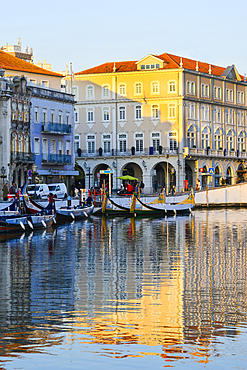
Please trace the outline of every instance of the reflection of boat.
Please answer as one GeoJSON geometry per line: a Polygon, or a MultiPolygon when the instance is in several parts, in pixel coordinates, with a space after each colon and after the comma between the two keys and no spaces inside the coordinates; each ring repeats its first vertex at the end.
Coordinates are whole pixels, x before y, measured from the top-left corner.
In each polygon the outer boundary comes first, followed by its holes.
{"type": "Polygon", "coordinates": [[[163,192],[156,199],[149,203],[143,203],[134,193],[133,195],[130,206],[117,204],[114,200],[110,198],[105,196],[102,207],[102,211],[101,211],[103,215],[111,216],[115,215],[116,216],[134,217],[139,216],[148,217],[161,216],[172,216],[177,214],[181,215],[186,214],[190,214],[191,210],[194,206],[194,196],[192,193],[186,198],[182,202],[171,204],[165,202],[165,197],[163,192]]]}
{"type": "Polygon", "coordinates": [[[41,228],[46,228],[52,225],[54,221],[55,215],[47,215],[37,214],[35,215],[23,215],[10,217],[6,216],[6,217],[3,216],[0,221],[0,232],[9,232],[13,231],[30,230],[41,228]]]}
{"type": "Polygon", "coordinates": [[[71,220],[80,219],[87,217],[93,212],[94,206],[95,205],[90,205],[92,206],[80,206],[74,207],[70,206],[64,207],[60,207],[60,208],[56,210],[56,217],[57,221],[67,220],[71,220]]]}

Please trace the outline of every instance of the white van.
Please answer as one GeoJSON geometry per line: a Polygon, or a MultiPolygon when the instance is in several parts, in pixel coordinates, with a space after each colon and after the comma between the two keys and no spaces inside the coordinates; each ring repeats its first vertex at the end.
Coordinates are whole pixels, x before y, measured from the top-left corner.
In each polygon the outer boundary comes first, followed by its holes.
{"type": "Polygon", "coordinates": [[[49,189],[47,184],[31,184],[26,187],[26,192],[30,197],[38,199],[47,199],[49,194],[49,189]]]}
{"type": "Polygon", "coordinates": [[[67,188],[65,184],[63,183],[55,183],[53,184],[49,184],[48,186],[49,190],[50,191],[48,192],[53,194],[55,198],[67,198],[67,188]]]}

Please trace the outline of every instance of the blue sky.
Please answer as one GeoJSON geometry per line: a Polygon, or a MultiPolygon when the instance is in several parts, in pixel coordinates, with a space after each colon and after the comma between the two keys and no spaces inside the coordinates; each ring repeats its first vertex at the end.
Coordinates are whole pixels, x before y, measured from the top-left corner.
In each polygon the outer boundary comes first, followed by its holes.
{"type": "Polygon", "coordinates": [[[18,37],[22,38],[23,50],[28,46],[33,47],[34,51],[35,62],[45,60],[52,65],[53,70],[64,70],[66,64],[73,63],[74,72],[89,68],[105,62],[128,60],[138,60],[150,53],[159,54],[166,52],[222,66],[235,65],[241,74],[247,73],[247,53],[245,47],[247,28],[246,16],[247,2],[237,0],[233,1],[211,0],[172,1],[162,0],[149,1],[143,0],[106,1],[98,0],[89,2],[82,0],[61,1],[45,0],[38,2],[27,0],[22,1],[12,0],[1,5],[0,40],[0,46],[7,44],[17,44],[18,37]]]}

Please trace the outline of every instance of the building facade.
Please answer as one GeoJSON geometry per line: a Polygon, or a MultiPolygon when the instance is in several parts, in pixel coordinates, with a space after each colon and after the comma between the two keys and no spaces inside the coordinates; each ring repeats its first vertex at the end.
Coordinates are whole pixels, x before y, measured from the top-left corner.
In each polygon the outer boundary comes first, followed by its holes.
{"type": "Polygon", "coordinates": [[[160,185],[175,184],[178,190],[183,190],[187,184],[195,186],[199,179],[203,187],[210,186],[217,186],[224,182],[233,184],[239,180],[238,168],[244,168],[246,157],[246,79],[239,75],[234,65],[226,68],[216,66],[180,57],[165,53],[161,55],[149,55],[138,61],[107,63],[88,70],[76,73],[72,88],[73,93],[77,102],[75,106],[75,147],[77,151],[77,161],[86,176],[86,185],[98,182],[97,175],[101,169],[112,168],[114,172],[113,179],[113,188],[119,187],[120,183],[116,178],[124,174],[133,175],[144,182],[146,192],[152,191],[155,180],[160,185]]]}
{"type": "Polygon", "coordinates": [[[74,171],[75,160],[74,149],[74,99],[73,95],[60,92],[46,88],[36,87],[31,87],[32,98],[31,99],[32,147],[32,151],[35,155],[38,175],[43,183],[65,182],[69,189],[74,181],[74,176],[78,174],[78,171],[74,171]]]}

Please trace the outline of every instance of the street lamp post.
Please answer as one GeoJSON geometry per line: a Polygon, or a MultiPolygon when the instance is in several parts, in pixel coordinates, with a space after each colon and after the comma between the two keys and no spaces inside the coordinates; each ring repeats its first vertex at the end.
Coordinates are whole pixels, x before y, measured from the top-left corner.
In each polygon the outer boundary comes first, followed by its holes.
{"type": "Polygon", "coordinates": [[[4,166],[2,166],[1,171],[1,178],[3,178],[3,186],[4,184],[4,178],[8,177],[6,175],[6,170],[4,166]]]}

